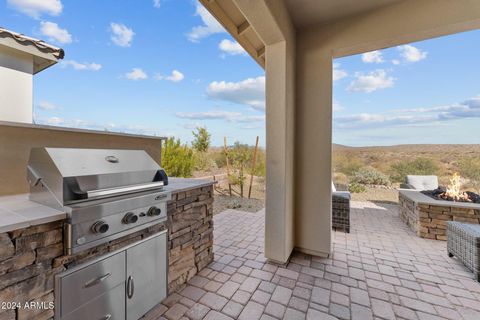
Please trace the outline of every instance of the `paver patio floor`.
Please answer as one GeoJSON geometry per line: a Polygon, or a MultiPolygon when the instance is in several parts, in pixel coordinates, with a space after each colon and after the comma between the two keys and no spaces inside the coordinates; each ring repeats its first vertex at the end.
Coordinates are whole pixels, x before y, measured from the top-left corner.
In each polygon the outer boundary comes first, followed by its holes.
{"type": "Polygon", "coordinates": [[[456,259],[447,258],[446,242],[418,238],[398,217],[397,205],[377,204],[369,202],[352,202],[351,233],[333,232],[333,253],[329,259],[295,253],[287,267],[281,267],[267,262],[263,255],[264,235],[264,212],[250,213],[228,210],[215,216],[214,247],[215,261],[190,280],[188,285],[182,290],[169,296],[162,305],[148,316],[152,319],[247,319],[397,319],[480,319],[480,284],[475,281],[472,274],[456,259]]]}

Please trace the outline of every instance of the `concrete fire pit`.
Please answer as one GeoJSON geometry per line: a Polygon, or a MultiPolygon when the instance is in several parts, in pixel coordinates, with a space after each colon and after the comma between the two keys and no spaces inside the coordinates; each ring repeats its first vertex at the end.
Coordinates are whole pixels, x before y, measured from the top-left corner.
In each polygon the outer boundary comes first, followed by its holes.
{"type": "Polygon", "coordinates": [[[441,240],[446,240],[446,221],[456,221],[476,224],[480,224],[480,204],[437,200],[425,195],[418,191],[408,190],[399,190],[400,218],[419,236],[423,238],[441,240]]]}

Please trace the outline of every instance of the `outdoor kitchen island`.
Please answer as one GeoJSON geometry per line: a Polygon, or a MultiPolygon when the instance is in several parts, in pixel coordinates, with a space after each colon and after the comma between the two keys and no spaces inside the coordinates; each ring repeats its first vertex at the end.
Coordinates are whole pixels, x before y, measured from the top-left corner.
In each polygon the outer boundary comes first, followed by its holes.
{"type": "Polygon", "coordinates": [[[169,178],[169,184],[163,189],[171,194],[171,199],[167,204],[167,220],[130,234],[72,255],[64,255],[64,236],[63,227],[66,217],[65,213],[28,200],[28,194],[0,197],[0,319],[49,319],[54,317],[55,285],[55,276],[126,248],[168,230],[167,250],[168,254],[168,293],[172,292],[180,288],[193,276],[213,260],[213,181],[191,179],[169,178]]]}

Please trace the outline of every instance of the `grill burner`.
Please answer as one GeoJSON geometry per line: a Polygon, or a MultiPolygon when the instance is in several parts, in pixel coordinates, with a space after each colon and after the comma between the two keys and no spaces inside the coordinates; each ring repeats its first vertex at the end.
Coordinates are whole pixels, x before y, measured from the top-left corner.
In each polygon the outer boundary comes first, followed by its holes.
{"type": "Polygon", "coordinates": [[[457,202],[475,203],[480,204],[480,195],[477,194],[473,192],[468,191],[464,192],[464,196],[457,199],[454,198],[450,196],[446,193],[447,189],[443,187],[439,187],[438,189],[422,191],[420,192],[436,200],[441,200],[457,202]]]}
{"type": "Polygon", "coordinates": [[[172,197],[163,187],[168,184],[168,178],[163,169],[143,150],[74,149],[70,148],[32,148],[27,171],[27,178],[30,185],[30,200],[49,206],[67,213],[67,222],[65,226],[65,254],[72,254],[113,240],[166,220],[166,202],[172,197]]]}

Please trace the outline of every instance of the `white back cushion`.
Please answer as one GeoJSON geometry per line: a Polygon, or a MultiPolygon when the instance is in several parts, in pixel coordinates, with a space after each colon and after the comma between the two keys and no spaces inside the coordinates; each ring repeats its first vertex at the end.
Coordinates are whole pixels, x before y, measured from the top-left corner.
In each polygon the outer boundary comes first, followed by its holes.
{"type": "Polygon", "coordinates": [[[407,175],[406,179],[406,183],[412,186],[417,190],[423,191],[424,190],[433,190],[438,188],[438,177],[433,175],[429,176],[411,175],[407,175]]]}

